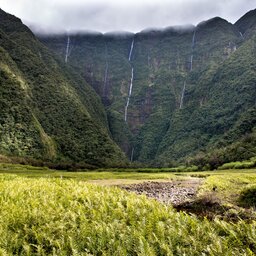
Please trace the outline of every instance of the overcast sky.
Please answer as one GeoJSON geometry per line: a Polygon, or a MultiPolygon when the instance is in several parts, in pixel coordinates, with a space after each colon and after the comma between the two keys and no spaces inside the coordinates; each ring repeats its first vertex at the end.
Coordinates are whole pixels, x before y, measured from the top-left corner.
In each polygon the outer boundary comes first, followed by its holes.
{"type": "Polygon", "coordinates": [[[126,30],[125,31],[137,32],[150,27],[165,27],[174,25],[193,24],[195,25],[204,20],[217,16],[224,18],[233,23],[248,11],[256,8],[256,0],[0,0],[0,7],[5,11],[20,17],[26,25],[36,24],[53,32],[61,30],[94,30],[102,32],[126,30]]]}

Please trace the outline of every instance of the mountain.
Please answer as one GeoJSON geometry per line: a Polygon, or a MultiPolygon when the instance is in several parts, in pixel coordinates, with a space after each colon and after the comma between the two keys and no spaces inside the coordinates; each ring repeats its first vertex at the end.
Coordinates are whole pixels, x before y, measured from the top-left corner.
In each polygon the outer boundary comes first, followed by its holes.
{"type": "Polygon", "coordinates": [[[109,33],[76,33],[53,35],[35,35],[17,18],[0,10],[0,86],[1,96],[0,137],[0,154],[28,159],[34,159],[56,163],[63,162],[80,163],[101,166],[127,164],[124,154],[131,160],[153,165],[168,166],[184,163],[215,167],[225,162],[246,159],[256,155],[256,50],[256,14],[255,10],[246,14],[234,24],[218,17],[202,22],[195,26],[179,26],[162,29],[148,29],[135,34],[127,32],[109,33]]]}
{"type": "Polygon", "coordinates": [[[238,158],[245,159],[256,155],[255,144],[255,130],[256,66],[255,51],[256,35],[255,31],[256,17],[255,9],[242,17],[237,23],[233,24],[219,17],[202,22],[196,26],[176,27],[169,27],[162,30],[158,29],[146,30],[136,34],[84,34],[54,35],[38,35],[39,39],[47,46],[54,51],[83,77],[95,90],[100,96],[107,112],[110,130],[114,139],[130,159],[148,163],[163,165],[170,165],[176,162],[183,162],[203,156],[208,157],[213,153],[224,161],[231,161],[238,158]],[[245,143],[247,136],[251,138],[250,142],[245,143]]]}
{"type": "Polygon", "coordinates": [[[254,10],[252,10],[247,13],[236,22],[235,25],[239,30],[241,34],[242,37],[246,38],[254,36],[256,32],[256,18],[255,20],[256,13],[256,9],[254,10]]]}
{"type": "Polygon", "coordinates": [[[55,54],[46,48],[20,20],[0,9],[0,104],[1,108],[0,123],[0,154],[10,156],[38,159],[51,162],[69,162],[84,163],[97,166],[111,165],[125,161],[125,157],[118,146],[112,140],[107,121],[106,113],[98,95],[74,69],[68,66],[55,54]]]}

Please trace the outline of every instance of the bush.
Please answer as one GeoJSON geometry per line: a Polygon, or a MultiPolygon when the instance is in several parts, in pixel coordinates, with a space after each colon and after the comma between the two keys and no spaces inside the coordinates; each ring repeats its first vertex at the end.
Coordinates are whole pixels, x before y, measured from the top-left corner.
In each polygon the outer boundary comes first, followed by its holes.
{"type": "Polygon", "coordinates": [[[246,207],[256,207],[256,185],[252,185],[254,186],[250,186],[249,188],[244,188],[246,189],[242,190],[239,198],[240,204],[246,207]]]}
{"type": "Polygon", "coordinates": [[[245,169],[252,168],[256,166],[256,162],[255,158],[251,158],[251,160],[250,161],[246,161],[238,162],[240,161],[234,162],[226,163],[219,167],[218,168],[219,170],[232,169],[245,169]]]}

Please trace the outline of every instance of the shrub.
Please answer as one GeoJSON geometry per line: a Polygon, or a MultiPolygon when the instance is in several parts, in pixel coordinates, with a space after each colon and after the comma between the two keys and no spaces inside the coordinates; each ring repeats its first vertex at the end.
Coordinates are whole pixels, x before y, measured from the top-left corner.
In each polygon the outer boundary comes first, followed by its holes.
{"type": "Polygon", "coordinates": [[[219,167],[218,168],[219,170],[232,169],[245,169],[252,168],[256,166],[256,161],[252,159],[250,161],[246,161],[238,162],[240,161],[234,162],[226,163],[219,167]]]}
{"type": "Polygon", "coordinates": [[[239,199],[241,205],[248,207],[256,207],[256,185],[252,185],[254,186],[250,186],[249,188],[245,188],[245,189],[241,191],[239,199]]]}

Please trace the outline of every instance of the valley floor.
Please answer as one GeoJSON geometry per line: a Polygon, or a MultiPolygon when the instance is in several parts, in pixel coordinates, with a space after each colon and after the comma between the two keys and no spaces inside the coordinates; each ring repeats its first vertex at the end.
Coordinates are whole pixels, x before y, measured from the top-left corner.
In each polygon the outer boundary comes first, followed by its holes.
{"type": "Polygon", "coordinates": [[[76,172],[58,171],[21,165],[0,164],[0,200],[1,204],[0,213],[0,255],[256,255],[256,170],[228,170],[205,172],[191,172],[177,173],[159,172],[119,171],[106,170],[82,172],[76,172]]]}

